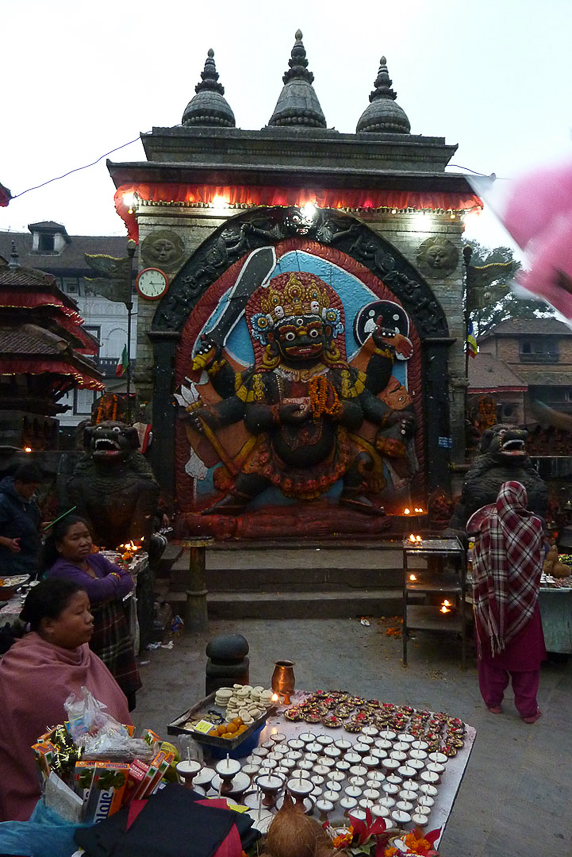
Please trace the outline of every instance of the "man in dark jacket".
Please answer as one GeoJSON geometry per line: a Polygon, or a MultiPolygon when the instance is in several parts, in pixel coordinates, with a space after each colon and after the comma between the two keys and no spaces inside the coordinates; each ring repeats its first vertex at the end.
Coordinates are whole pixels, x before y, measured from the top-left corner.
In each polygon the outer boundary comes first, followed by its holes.
{"type": "Polygon", "coordinates": [[[5,477],[0,483],[0,575],[4,576],[20,574],[36,575],[38,571],[38,555],[41,543],[40,534],[41,514],[34,495],[42,480],[42,472],[33,465],[21,465],[12,476],[5,477]]]}

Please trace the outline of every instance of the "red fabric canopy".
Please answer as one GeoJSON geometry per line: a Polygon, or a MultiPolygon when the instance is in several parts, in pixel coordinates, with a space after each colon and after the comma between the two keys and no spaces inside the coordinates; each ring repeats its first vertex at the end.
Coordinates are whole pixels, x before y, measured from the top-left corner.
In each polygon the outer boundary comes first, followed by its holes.
{"type": "Polygon", "coordinates": [[[303,205],[312,202],[320,208],[329,208],[361,210],[380,209],[450,211],[454,212],[480,210],[484,207],[478,195],[455,192],[422,192],[379,190],[300,188],[234,185],[230,186],[196,185],[170,183],[122,184],[115,193],[115,208],[127,226],[129,237],[138,241],[138,228],[135,213],[124,200],[124,196],[136,193],[140,199],[153,202],[201,204],[210,204],[218,202],[224,205],[279,206],[303,205]]]}
{"type": "Polygon", "coordinates": [[[71,319],[76,321],[78,325],[83,323],[83,319],[77,311],[65,305],[63,301],[56,295],[49,293],[45,293],[38,291],[13,291],[3,289],[1,295],[1,306],[5,307],[34,308],[42,306],[55,306],[71,319]]]}
{"type": "Polygon", "coordinates": [[[59,375],[73,376],[79,388],[86,388],[103,391],[106,387],[102,382],[77,369],[64,361],[57,361],[29,359],[11,359],[0,359],[0,375],[19,375],[28,374],[37,375],[47,373],[59,375]]]}

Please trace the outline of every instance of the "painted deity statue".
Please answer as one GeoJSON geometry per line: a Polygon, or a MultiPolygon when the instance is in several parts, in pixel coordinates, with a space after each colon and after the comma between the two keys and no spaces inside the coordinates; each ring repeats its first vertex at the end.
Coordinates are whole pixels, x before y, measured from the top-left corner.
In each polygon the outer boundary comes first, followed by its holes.
{"type": "Polygon", "coordinates": [[[392,376],[394,357],[410,358],[413,348],[411,340],[394,325],[384,326],[374,310],[365,324],[365,345],[361,355],[361,366],[351,365],[346,358],[344,332],[344,309],[338,293],[312,272],[298,271],[279,274],[250,295],[245,307],[245,316],[254,352],[254,364],[238,372],[221,345],[204,336],[194,356],[193,373],[206,373],[220,400],[209,404],[197,403],[186,409],[193,427],[217,447],[225,466],[226,479],[217,483],[226,494],[203,512],[207,514],[239,514],[268,487],[277,486],[285,497],[306,501],[317,500],[341,480],[340,504],[368,514],[384,514],[383,508],[370,500],[385,484],[383,463],[392,460],[398,470],[416,426],[413,410],[403,406],[405,389],[392,376]],[[224,456],[216,435],[223,427],[240,424],[246,429],[245,441],[236,455],[224,456]],[[368,434],[361,430],[366,422],[375,428],[368,434]]]}

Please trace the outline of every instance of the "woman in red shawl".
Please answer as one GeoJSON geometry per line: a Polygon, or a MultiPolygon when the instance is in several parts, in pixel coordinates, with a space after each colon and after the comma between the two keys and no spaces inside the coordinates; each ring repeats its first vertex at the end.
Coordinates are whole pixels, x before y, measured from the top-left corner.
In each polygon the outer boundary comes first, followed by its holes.
{"type": "Polygon", "coordinates": [[[495,503],[477,510],[467,522],[467,532],[475,537],[473,561],[473,587],[478,657],[478,674],[480,691],[487,706],[492,713],[500,713],[504,692],[511,678],[517,711],[525,722],[532,723],[541,716],[536,697],[539,683],[541,661],[546,657],[538,599],[538,591],[544,556],[542,520],[527,510],[527,493],[522,483],[510,481],[501,486],[495,503]]]}
{"type": "Polygon", "coordinates": [[[81,687],[87,687],[94,697],[106,705],[108,713],[121,723],[131,724],[126,697],[105,665],[90,649],[88,643],[93,630],[93,620],[87,594],[79,585],[69,580],[55,579],[42,581],[28,593],[21,615],[22,620],[30,623],[31,632],[13,645],[0,662],[0,821],[28,820],[40,796],[40,785],[32,746],[40,735],[67,718],[63,703],[71,693],[82,696],[81,687]]]}

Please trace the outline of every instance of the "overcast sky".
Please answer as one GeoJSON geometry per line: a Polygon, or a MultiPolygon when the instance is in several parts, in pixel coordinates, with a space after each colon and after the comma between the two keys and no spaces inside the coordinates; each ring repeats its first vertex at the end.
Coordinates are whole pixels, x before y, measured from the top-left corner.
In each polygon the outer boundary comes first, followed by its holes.
{"type": "MultiPolygon", "coordinates": [[[[459,147],[451,164],[509,179],[530,167],[570,155],[572,0],[352,0],[290,0],[286,3],[255,0],[178,1],[104,0],[91,4],[62,0],[2,0],[3,132],[0,136],[0,180],[14,195],[93,161],[154,127],[178,125],[202,71],[208,48],[213,48],[220,79],[240,129],[261,129],[270,118],[281,88],[296,29],[301,27],[314,85],[329,126],[350,134],[367,104],[381,54],[386,56],[398,103],[409,116],[413,134],[442,136],[459,147]]],[[[0,229],[26,230],[29,223],[50,219],[64,224],[69,234],[126,234],[113,205],[114,187],[102,158],[100,163],[13,200],[7,208],[0,208],[0,229]]],[[[512,243],[490,214],[467,218],[467,234],[490,246],[512,243]]],[[[109,156],[116,161],[145,160],[139,140],[109,156]]]]}

